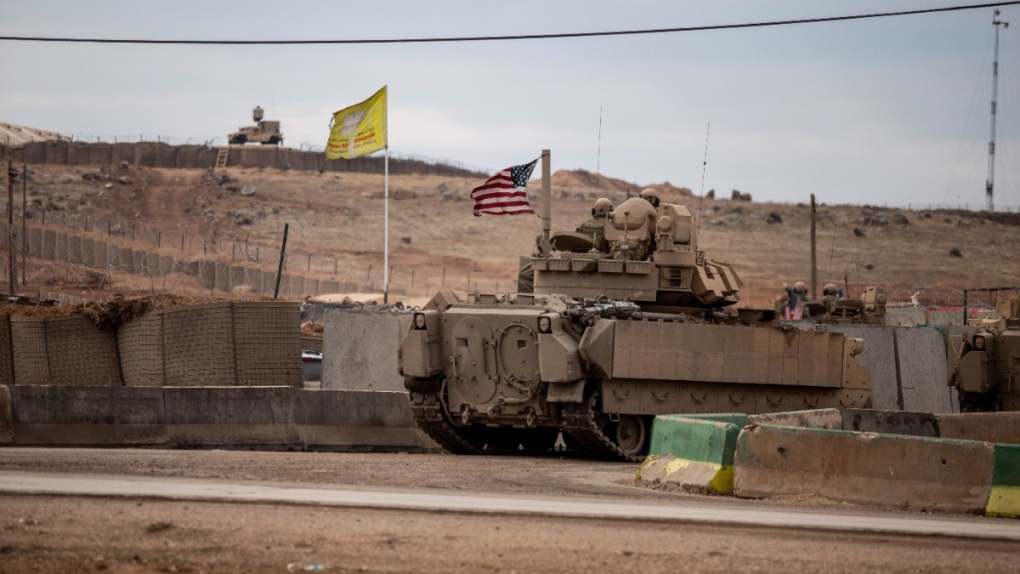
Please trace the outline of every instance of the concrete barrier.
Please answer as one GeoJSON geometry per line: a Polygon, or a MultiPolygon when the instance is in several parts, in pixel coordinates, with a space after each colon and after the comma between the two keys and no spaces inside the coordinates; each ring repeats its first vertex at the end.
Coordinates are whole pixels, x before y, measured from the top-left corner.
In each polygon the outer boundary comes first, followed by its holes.
{"type": "Polygon", "coordinates": [[[1013,518],[1020,518],[1020,446],[1012,445],[996,444],[995,449],[995,457],[991,490],[985,511],[986,515],[1013,518]]]}
{"type": "Polygon", "coordinates": [[[902,409],[908,411],[936,413],[953,413],[953,398],[947,382],[946,342],[942,332],[930,327],[901,327],[895,329],[896,344],[899,373],[900,387],[903,399],[902,409]]]}
{"type": "Polygon", "coordinates": [[[0,444],[10,444],[13,440],[12,396],[8,387],[4,385],[0,385],[0,444]]]}
{"type": "Polygon", "coordinates": [[[1020,444],[1020,412],[997,412],[995,413],[974,413],[940,414],[934,415],[937,421],[940,434],[943,438],[970,440],[977,440],[994,443],[1013,444],[1020,444]]]}
{"type": "Polygon", "coordinates": [[[733,461],[737,438],[742,427],[747,424],[747,416],[741,414],[723,415],[658,415],[653,423],[649,454],[636,475],[636,480],[654,483],[675,484],[688,491],[715,494],[730,494],[733,490],[733,461]]]}
{"type": "Polygon", "coordinates": [[[826,326],[828,331],[842,333],[848,336],[864,339],[864,352],[855,358],[866,372],[871,375],[874,383],[872,391],[872,408],[884,410],[895,410],[900,408],[900,398],[893,328],[884,326],[843,324],[826,326]]]}
{"type": "Polygon", "coordinates": [[[936,416],[930,413],[922,413],[865,409],[839,408],[756,415],[749,415],[749,424],[826,429],[928,437],[939,437],[939,424],[936,416]]]}
{"type": "Polygon", "coordinates": [[[252,448],[351,451],[391,451],[422,452],[423,445],[412,425],[410,405],[405,394],[362,391],[326,391],[297,389],[290,387],[100,387],[0,386],[0,444],[4,435],[4,392],[8,396],[11,444],[15,446],[111,446],[138,445],[219,448],[252,448]]]}
{"type": "Polygon", "coordinates": [[[157,445],[165,443],[162,389],[154,388],[107,387],[71,387],[20,385],[10,388],[12,396],[13,445],[89,446],[110,445],[157,445]]]}
{"type": "Polygon", "coordinates": [[[398,318],[395,314],[351,311],[328,309],[324,316],[323,361],[322,383],[324,389],[348,390],[405,391],[402,378],[398,373],[397,352],[398,330],[398,318]]]}
{"type": "Polygon", "coordinates": [[[984,514],[989,497],[994,459],[994,446],[985,442],[951,440],[818,429],[794,428],[765,425],[745,427],[739,435],[734,463],[734,493],[737,497],[760,498],[787,495],[812,495],[831,500],[906,510],[918,510],[984,514]]]}

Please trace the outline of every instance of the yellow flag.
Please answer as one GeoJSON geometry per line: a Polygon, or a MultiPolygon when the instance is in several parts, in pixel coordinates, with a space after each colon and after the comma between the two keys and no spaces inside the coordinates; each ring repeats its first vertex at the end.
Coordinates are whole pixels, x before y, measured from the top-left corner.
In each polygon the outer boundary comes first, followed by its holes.
{"type": "Polygon", "coordinates": [[[387,87],[385,86],[369,98],[362,102],[335,112],[332,119],[330,136],[325,151],[326,159],[351,159],[366,155],[387,147],[387,87]]]}

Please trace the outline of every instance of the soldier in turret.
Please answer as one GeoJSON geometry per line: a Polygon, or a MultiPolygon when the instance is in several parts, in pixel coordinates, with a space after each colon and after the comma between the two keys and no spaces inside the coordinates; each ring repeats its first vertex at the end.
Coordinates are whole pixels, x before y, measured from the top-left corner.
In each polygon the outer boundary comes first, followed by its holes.
{"type": "Polygon", "coordinates": [[[799,320],[804,318],[805,310],[804,305],[807,299],[807,288],[803,281],[797,281],[792,288],[787,284],[782,285],[787,294],[779,299],[777,307],[783,319],[799,320]]]}
{"type": "Polygon", "coordinates": [[[839,295],[838,290],[835,284],[829,283],[823,287],[823,294],[821,301],[825,307],[825,313],[830,315],[833,311],[835,302],[839,299],[839,295]]]}
{"type": "Polygon", "coordinates": [[[602,253],[608,253],[609,249],[609,245],[606,239],[604,230],[607,215],[613,208],[611,201],[606,198],[598,198],[591,210],[592,216],[581,224],[576,230],[577,232],[592,236],[594,249],[602,253]]]}

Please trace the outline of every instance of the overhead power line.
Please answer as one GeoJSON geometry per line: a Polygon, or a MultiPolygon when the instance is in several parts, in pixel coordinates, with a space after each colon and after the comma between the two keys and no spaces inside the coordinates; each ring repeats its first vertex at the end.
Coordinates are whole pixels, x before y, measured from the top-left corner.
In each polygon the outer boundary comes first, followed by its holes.
{"type": "Polygon", "coordinates": [[[67,43],[195,45],[301,45],[433,43],[553,39],[658,34],[752,28],[771,27],[790,25],[846,21],[969,10],[1020,4],[1020,0],[903,11],[777,21],[634,30],[515,35],[365,39],[274,40],[192,40],[45,37],[37,36],[0,36],[0,40],[16,41],[67,43]]]}

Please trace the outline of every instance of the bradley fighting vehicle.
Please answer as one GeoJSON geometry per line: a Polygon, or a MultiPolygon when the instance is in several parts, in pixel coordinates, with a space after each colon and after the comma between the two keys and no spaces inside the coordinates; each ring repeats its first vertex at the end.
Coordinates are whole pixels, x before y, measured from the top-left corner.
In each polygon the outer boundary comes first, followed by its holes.
{"type": "Polygon", "coordinates": [[[968,323],[977,329],[965,336],[955,365],[951,369],[949,385],[957,387],[962,412],[987,411],[1020,411],[1020,297],[1014,296],[997,303],[998,319],[975,319],[968,323]]]}
{"type": "Polygon", "coordinates": [[[863,341],[832,332],[768,329],[769,319],[753,313],[743,321],[724,310],[738,302],[739,278],[728,265],[711,261],[698,247],[695,219],[684,205],[655,205],[637,196],[625,201],[605,216],[604,233],[609,250],[597,251],[592,236],[567,231],[548,236],[548,219],[530,263],[534,273],[532,293],[487,294],[441,291],[422,310],[400,317],[399,365],[418,425],[450,452],[466,454],[549,450],[559,431],[570,448],[597,457],[639,461],[646,454],[653,415],[672,413],[759,413],[845,406],[862,408],[870,402],[871,379],[852,358],[863,350],[863,341]]]}
{"type": "Polygon", "coordinates": [[[276,120],[263,120],[264,112],[260,106],[256,106],[253,111],[253,120],[256,124],[252,126],[241,126],[238,131],[228,135],[228,144],[260,143],[263,145],[281,145],[283,142],[283,135],[280,129],[280,122],[276,120]]]}

